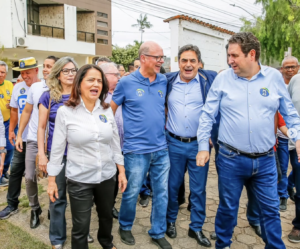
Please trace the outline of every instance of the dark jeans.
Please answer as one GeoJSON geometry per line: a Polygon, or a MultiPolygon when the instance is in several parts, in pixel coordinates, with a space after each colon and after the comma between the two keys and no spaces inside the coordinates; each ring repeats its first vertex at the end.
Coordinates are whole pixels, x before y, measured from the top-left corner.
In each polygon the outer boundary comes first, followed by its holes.
{"type": "Polygon", "coordinates": [[[116,202],[116,198],[118,194],[119,186],[118,187],[119,183],[118,179],[119,173],[118,167],[117,169],[116,176],[116,180],[114,194],[114,205],[116,202]]]}
{"type": "Polygon", "coordinates": [[[262,235],[266,249],[284,249],[286,248],[281,238],[282,234],[279,211],[279,201],[277,191],[277,172],[274,151],[269,152],[268,155],[263,156],[253,159],[237,153],[220,145],[217,159],[219,196],[220,201],[216,217],[215,224],[216,232],[218,239],[216,243],[216,248],[223,248],[230,245],[234,228],[237,223],[237,217],[239,205],[239,201],[243,187],[247,183],[250,190],[255,196],[259,207],[259,212],[262,235]]]}
{"type": "Polygon", "coordinates": [[[18,199],[20,195],[21,190],[21,186],[23,174],[25,170],[25,162],[26,146],[26,142],[23,142],[23,150],[24,151],[20,152],[15,149],[14,150],[14,154],[11,165],[11,169],[9,183],[8,187],[7,200],[8,205],[11,207],[17,208],[19,203],[18,199]]]}
{"type": "Polygon", "coordinates": [[[298,162],[298,158],[297,154],[296,149],[289,151],[291,162],[293,169],[293,174],[296,191],[295,197],[296,215],[296,216],[292,223],[293,224],[295,228],[300,230],[300,163],[298,162]]]}
{"type": "MultiPolygon", "coordinates": [[[[65,213],[67,201],[66,192],[66,185],[65,170],[67,158],[64,155],[62,162],[64,166],[60,173],[56,177],[56,182],[58,190],[58,193],[59,197],[54,203],[49,200],[50,204],[49,203],[50,219],[49,238],[51,242],[52,245],[56,245],[63,244],[66,240],[66,224],[65,213]]],[[[49,156],[50,152],[48,152],[49,156]]]]}
{"type": "Polygon", "coordinates": [[[113,222],[112,211],[114,203],[114,195],[116,176],[111,178],[98,184],[91,184],[76,182],[69,179],[67,180],[71,209],[73,226],[72,231],[72,249],[88,249],[87,237],[89,233],[91,214],[91,209],[94,201],[99,220],[99,226],[97,238],[103,249],[111,249],[113,246],[113,236],[111,235],[113,222]]]}
{"type": "Polygon", "coordinates": [[[288,181],[287,176],[287,172],[289,161],[288,141],[288,139],[286,139],[279,137],[278,140],[279,143],[278,144],[277,153],[281,169],[281,171],[282,175],[281,180],[278,184],[278,194],[280,198],[285,198],[287,199],[289,197],[287,191],[288,181]]]}

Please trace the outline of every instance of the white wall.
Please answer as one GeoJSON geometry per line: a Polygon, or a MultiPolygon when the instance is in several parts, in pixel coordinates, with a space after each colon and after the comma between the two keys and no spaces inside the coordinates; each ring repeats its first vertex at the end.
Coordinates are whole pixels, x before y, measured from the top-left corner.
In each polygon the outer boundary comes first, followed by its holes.
{"type": "Polygon", "coordinates": [[[176,19],[171,21],[170,21],[169,25],[171,30],[171,71],[177,71],[179,70],[177,58],[178,50],[183,46],[187,44],[192,44],[198,46],[201,52],[201,56],[205,64],[204,69],[219,71],[228,67],[226,60],[226,52],[225,47],[231,35],[214,30],[203,26],[198,24],[183,20],[176,19]]]}

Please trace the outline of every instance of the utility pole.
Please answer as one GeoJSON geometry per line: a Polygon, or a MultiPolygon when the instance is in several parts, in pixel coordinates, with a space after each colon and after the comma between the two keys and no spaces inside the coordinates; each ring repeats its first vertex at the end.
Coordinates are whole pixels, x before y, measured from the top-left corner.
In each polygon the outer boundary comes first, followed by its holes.
{"type": "Polygon", "coordinates": [[[243,10],[253,17],[255,18],[255,16],[251,13],[247,11],[247,10],[242,7],[238,6],[234,4],[230,4],[231,6],[239,8],[243,10]]]}

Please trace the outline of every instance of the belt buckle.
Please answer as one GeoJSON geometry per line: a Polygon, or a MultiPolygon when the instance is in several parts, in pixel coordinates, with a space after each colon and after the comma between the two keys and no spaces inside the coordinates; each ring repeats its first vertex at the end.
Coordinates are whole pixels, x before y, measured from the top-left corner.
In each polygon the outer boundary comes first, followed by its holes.
{"type": "Polygon", "coordinates": [[[191,141],[191,138],[188,138],[188,143],[192,142],[191,141]]]}

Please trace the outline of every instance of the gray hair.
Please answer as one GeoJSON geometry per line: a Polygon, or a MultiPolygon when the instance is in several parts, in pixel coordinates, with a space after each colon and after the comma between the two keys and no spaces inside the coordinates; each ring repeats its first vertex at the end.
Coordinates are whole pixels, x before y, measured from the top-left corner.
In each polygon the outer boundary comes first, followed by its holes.
{"type": "Polygon", "coordinates": [[[70,62],[74,64],[75,68],[78,68],[78,65],[73,58],[66,56],[68,57],[63,57],[58,60],[54,65],[52,68],[50,73],[46,81],[49,89],[51,98],[55,101],[58,102],[60,101],[62,94],[62,86],[59,80],[58,81],[58,77],[64,66],[70,62]]]}
{"type": "Polygon", "coordinates": [[[8,66],[4,61],[0,61],[0,66],[5,66],[6,70],[6,74],[8,71],[8,66]]]}
{"type": "Polygon", "coordinates": [[[98,62],[101,62],[99,61],[104,62],[108,62],[108,63],[112,61],[108,58],[106,57],[100,57],[96,60],[95,65],[98,65],[98,62]]]}
{"type": "Polygon", "coordinates": [[[103,70],[104,74],[108,73],[111,68],[113,68],[117,70],[118,70],[118,69],[117,65],[113,62],[107,62],[109,63],[104,63],[99,66],[102,70],[103,70]]]}
{"type": "Polygon", "coordinates": [[[298,59],[296,57],[292,56],[289,56],[285,57],[282,61],[281,65],[283,68],[284,63],[288,60],[296,60],[294,61],[298,64],[296,65],[299,65],[298,59]]]}
{"type": "Polygon", "coordinates": [[[178,54],[178,60],[179,62],[182,53],[188,51],[194,51],[196,53],[198,60],[199,63],[201,60],[201,53],[199,49],[196,45],[188,44],[184,46],[179,49],[178,54]]]}
{"type": "Polygon", "coordinates": [[[150,50],[150,46],[141,46],[138,52],[139,56],[139,58],[137,59],[134,60],[140,60],[141,55],[146,54],[148,54],[150,50]]]}

